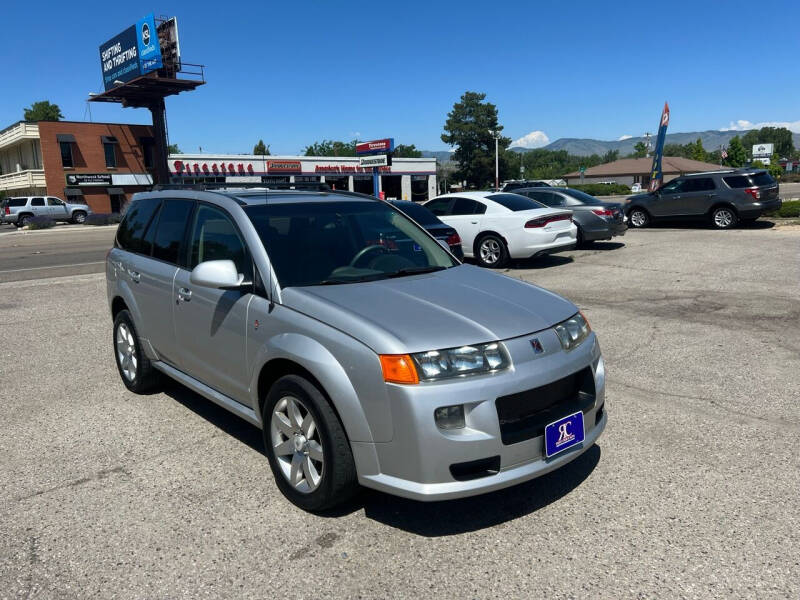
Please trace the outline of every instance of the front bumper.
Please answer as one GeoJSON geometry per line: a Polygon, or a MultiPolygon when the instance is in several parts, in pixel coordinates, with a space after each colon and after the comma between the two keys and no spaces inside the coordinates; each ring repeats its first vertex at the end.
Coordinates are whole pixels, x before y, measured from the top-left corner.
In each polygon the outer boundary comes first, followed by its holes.
{"type": "Polygon", "coordinates": [[[767,212],[775,211],[780,209],[782,205],[782,198],[776,198],[774,199],[762,202],[755,202],[737,208],[740,218],[757,218],[767,212]]]}
{"type": "MultiPolygon", "coordinates": [[[[511,486],[545,474],[573,460],[594,444],[606,426],[604,365],[594,333],[579,347],[569,352],[563,352],[554,331],[550,329],[504,342],[515,364],[507,371],[492,375],[411,386],[388,385],[394,432],[392,441],[385,443],[353,443],[361,485],[412,499],[428,501],[465,497],[511,486]],[[584,409],[585,439],[582,444],[550,458],[545,457],[542,435],[504,444],[496,404],[498,398],[537,388],[586,369],[591,369],[595,392],[591,404],[584,409]],[[440,430],[433,418],[436,407],[464,404],[467,425],[463,430],[440,430]],[[480,462],[495,459],[497,468],[470,480],[453,476],[452,466],[480,462]],[[531,346],[532,338],[537,338],[545,350],[537,356],[531,346]]],[[[556,419],[575,411],[565,405],[564,413],[556,419]]]]}

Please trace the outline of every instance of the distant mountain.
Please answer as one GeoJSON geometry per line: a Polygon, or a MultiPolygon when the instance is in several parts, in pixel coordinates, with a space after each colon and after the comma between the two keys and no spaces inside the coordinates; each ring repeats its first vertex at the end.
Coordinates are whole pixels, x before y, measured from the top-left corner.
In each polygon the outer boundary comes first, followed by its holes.
{"type": "Polygon", "coordinates": [[[445,162],[450,160],[452,152],[446,151],[431,151],[421,150],[422,157],[427,158],[436,158],[440,162],[445,162]]]}
{"type": "MultiPolygon", "coordinates": [[[[559,138],[543,148],[547,150],[565,150],[570,154],[580,156],[588,156],[594,154],[602,155],[611,150],[618,150],[620,157],[633,153],[635,143],[646,141],[644,137],[633,137],[623,140],[614,140],[610,141],[590,139],[572,138],[559,138]]],[[[685,144],[696,141],[699,136],[706,151],[714,151],[721,146],[727,146],[731,138],[737,135],[742,137],[747,131],[727,131],[710,130],[701,132],[667,133],[665,144],[685,144]]],[[[800,134],[794,133],[793,138],[795,146],[800,148],[800,134]]],[[[527,152],[529,149],[517,148],[510,149],[519,152],[527,152]]],[[[655,134],[651,138],[651,144],[655,144],[655,134]]]]}

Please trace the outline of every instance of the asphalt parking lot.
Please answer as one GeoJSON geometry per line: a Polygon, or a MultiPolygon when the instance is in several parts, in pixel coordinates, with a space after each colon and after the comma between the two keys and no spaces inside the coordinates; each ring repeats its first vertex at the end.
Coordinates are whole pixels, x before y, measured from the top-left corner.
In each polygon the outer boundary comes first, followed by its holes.
{"type": "Polygon", "coordinates": [[[427,505],[368,491],[335,515],[313,516],[293,507],[277,490],[261,447],[260,432],[177,384],[149,396],[134,396],[122,386],[114,365],[103,275],[98,273],[0,283],[0,392],[4,429],[0,442],[0,597],[81,597],[490,598],[662,598],[693,597],[782,598],[800,596],[800,483],[800,415],[800,230],[761,226],[724,232],[699,228],[631,230],[622,240],[514,266],[508,273],[566,295],[583,309],[600,339],[608,370],[607,405],[610,422],[599,444],[565,468],[527,484],[477,498],[427,505]]]}

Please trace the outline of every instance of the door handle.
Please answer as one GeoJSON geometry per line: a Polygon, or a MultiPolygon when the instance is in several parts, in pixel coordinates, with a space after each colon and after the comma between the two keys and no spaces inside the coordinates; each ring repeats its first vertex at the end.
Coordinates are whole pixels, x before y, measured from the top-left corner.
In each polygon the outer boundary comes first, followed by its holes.
{"type": "Polygon", "coordinates": [[[135,283],[139,283],[140,281],[141,276],[139,272],[132,270],[128,270],[128,273],[131,278],[135,283]]]}
{"type": "Polygon", "coordinates": [[[477,224],[479,222],[477,221],[472,221],[469,223],[473,224],[477,224]]]}
{"type": "Polygon", "coordinates": [[[190,301],[192,293],[188,288],[182,287],[178,291],[178,301],[190,301]]]}

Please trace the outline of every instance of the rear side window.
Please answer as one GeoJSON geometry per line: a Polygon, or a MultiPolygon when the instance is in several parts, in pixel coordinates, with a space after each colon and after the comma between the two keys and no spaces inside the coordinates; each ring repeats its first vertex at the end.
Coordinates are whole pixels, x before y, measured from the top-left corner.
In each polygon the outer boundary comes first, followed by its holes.
{"type": "Polygon", "coordinates": [[[765,172],[759,172],[750,176],[752,181],[755,186],[765,186],[774,184],[775,180],[773,178],[769,173],[765,172]]]}
{"type": "Polygon", "coordinates": [[[179,253],[184,234],[194,203],[190,200],[171,199],[165,201],[161,209],[153,244],[153,257],[174,264],[178,264],[179,253]]]}
{"type": "Polygon", "coordinates": [[[429,210],[435,215],[440,216],[449,214],[448,208],[451,202],[451,198],[440,198],[425,204],[425,208],[429,210]]]}
{"type": "Polygon", "coordinates": [[[519,194],[507,193],[498,193],[487,196],[487,199],[491,200],[512,211],[519,211],[542,208],[540,204],[525,196],[519,194]]]}
{"type": "Polygon", "coordinates": [[[7,205],[7,206],[12,207],[22,207],[26,205],[27,203],[27,199],[25,198],[13,198],[8,200],[7,205]]]}
{"type": "Polygon", "coordinates": [[[117,243],[120,248],[133,252],[150,254],[150,249],[149,244],[145,249],[145,245],[144,237],[147,227],[160,203],[160,199],[156,198],[148,198],[133,202],[128,210],[124,219],[119,227],[117,235],[117,243]]]}
{"type": "Polygon", "coordinates": [[[706,191],[715,189],[715,185],[712,178],[696,177],[698,178],[690,178],[684,181],[682,188],[682,192],[695,192],[706,191]]]}
{"type": "Polygon", "coordinates": [[[729,176],[723,177],[723,181],[731,188],[738,189],[750,187],[750,183],[749,179],[745,176],[739,175],[729,176]]]}
{"type": "Polygon", "coordinates": [[[473,200],[465,198],[456,198],[450,215],[462,215],[483,214],[485,211],[485,206],[473,200]]]}
{"type": "Polygon", "coordinates": [[[547,206],[562,206],[566,205],[566,200],[561,196],[552,192],[542,191],[530,191],[525,194],[532,199],[547,206]]]}
{"type": "Polygon", "coordinates": [[[38,198],[33,198],[31,201],[31,206],[45,206],[45,203],[44,198],[40,198],[36,197],[38,198]]]}

